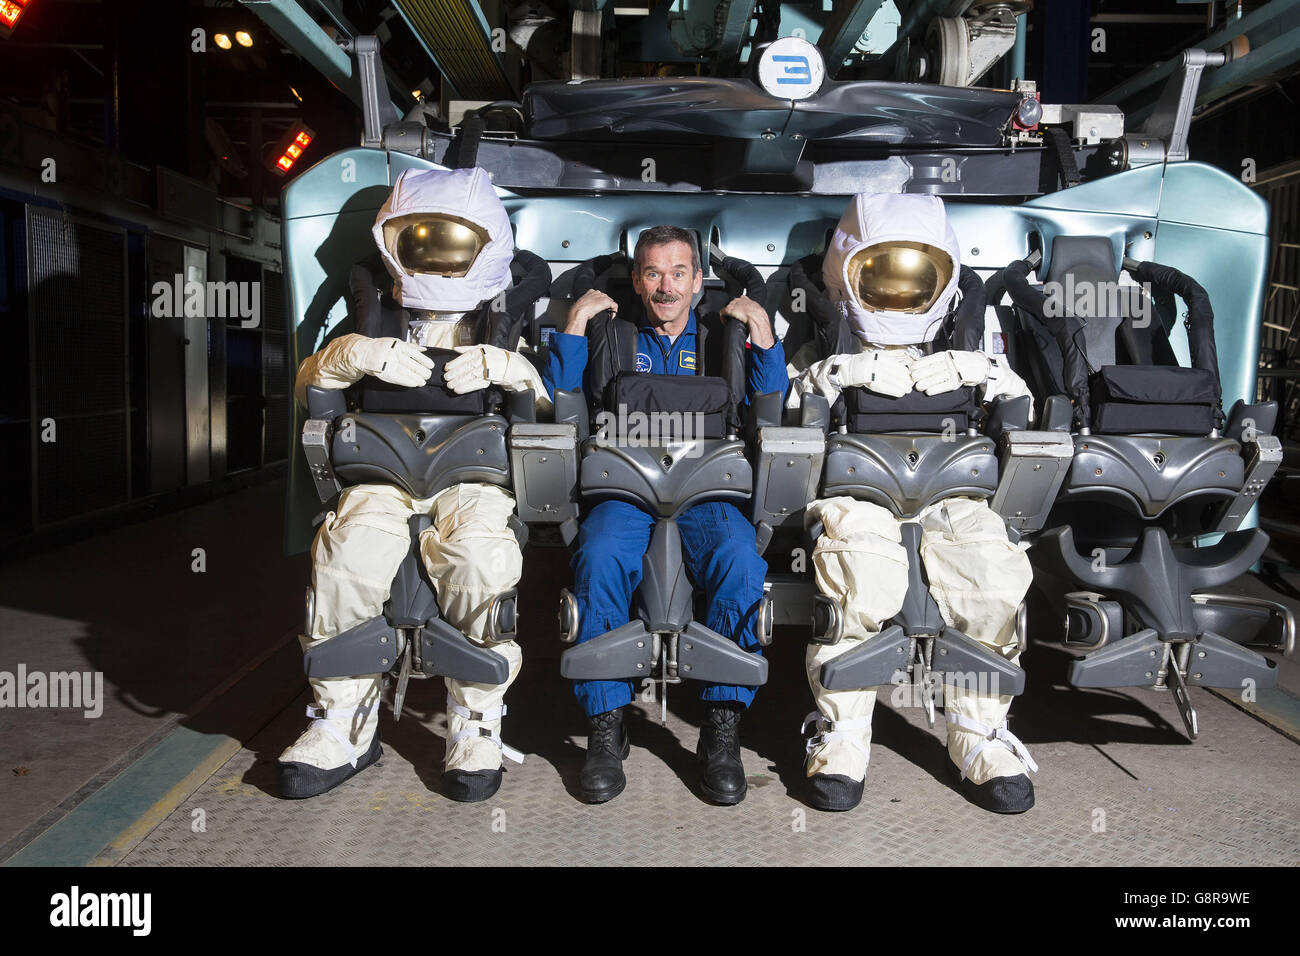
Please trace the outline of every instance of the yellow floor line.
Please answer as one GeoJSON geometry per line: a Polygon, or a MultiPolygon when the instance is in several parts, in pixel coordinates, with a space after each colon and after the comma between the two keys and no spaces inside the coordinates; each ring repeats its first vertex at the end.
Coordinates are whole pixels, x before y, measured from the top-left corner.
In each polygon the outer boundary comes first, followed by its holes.
{"type": "Polygon", "coordinates": [[[114,866],[136,845],[172,813],[210,777],[242,749],[242,742],[232,738],[227,738],[214,751],[189,773],[138,819],[114,838],[87,866],[114,866]]]}

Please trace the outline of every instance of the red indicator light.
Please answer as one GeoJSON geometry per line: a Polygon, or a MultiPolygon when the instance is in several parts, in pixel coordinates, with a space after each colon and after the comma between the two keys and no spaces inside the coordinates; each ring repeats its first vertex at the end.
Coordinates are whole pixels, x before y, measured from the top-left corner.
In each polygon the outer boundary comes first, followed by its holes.
{"type": "Polygon", "coordinates": [[[0,27],[7,31],[12,29],[31,0],[0,0],[0,27]]]}
{"type": "Polygon", "coordinates": [[[314,140],[316,134],[300,121],[295,121],[284,134],[274,150],[269,152],[265,161],[269,169],[278,175],[284,175],[292,169],[305,150],[314,140]]]}

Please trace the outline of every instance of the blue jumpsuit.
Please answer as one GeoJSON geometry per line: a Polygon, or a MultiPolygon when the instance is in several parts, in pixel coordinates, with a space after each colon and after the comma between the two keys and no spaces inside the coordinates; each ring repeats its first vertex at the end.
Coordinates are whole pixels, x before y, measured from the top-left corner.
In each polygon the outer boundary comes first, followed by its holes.
{"type": "MultiPolygon", "coordinates": [[[[692,581],[703,588],[710,604],[705,625],[749,651],[758,649],[753,623],[762,597],[766,563],[756,552],[754,526],[733,504],[722,502],[708,502],[688,508],[678,519],[686,566],[692,581]]],[[[590,509],[579,530],[578,545],[572,561],[580,619],[579,644],[629,622],[631,597],[642,576],[641,564],[656,519],[648,513],[626,502],[605,501],[590,509]]],[[[635,370],[649,373],[694,375],[697,361],[697,321],[692,309],[687,326],[674,343],[656,331],[641,313],[635,370]]],[[[556,389],[586,391],[587,342],[585,336],[554,334],[543,380],[552,399],[556,389]]],[[[748,348],[747,396],[776,392],[785,393],[789,383],[780,341],[770,349],[748,348]]],[[[631,681],[575,680],[575,691],[588,717],[631,703],[635,692],[631,681]]],[[[755,687],[707,684],[701,696],[707,701],[738,701],[747,707],[755,696],[755,687]]]]}

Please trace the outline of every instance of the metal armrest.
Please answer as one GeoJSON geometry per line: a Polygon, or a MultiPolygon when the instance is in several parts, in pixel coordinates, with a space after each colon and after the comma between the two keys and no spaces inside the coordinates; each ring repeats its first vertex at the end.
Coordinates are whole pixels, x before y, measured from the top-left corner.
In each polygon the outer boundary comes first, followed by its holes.
{"type": "Polygon", "coordinates": [[[557,424],[571,424],[575,426],[578,442],[584,441],[590,435],[590,419],[585,397],[581,391],[569,391],[557,389],[554,393],[554,419],[557,424]]]}
{"type": "Polygon", "coordinates": [[[783,411],[782,392],[773,392],[755,396],[751,399],[750,408],[751,431],[755,432],[759,429],[781,425],[783,411]]]}
{"type": "Polygon", "coordinates": [[[309,419],[320,419],[331,421],[347,412],[346,398],[343,390],[322,388],[318,386],[307,386],[306,393],[308,415],[309,419]]]}
{"type": "Polygon", "coordinates": [[[1044,430],[1069,432],[1072,424],[1074,408],[1068,397],[1064,395],[1052,395],[1046,399],[1040,428],[1044,430]]]}
{"type": "Polygon", "coordinates": [[[1006,519],[1009,526],[1020,533],[1041,530],[1068,474],[1074,454],[1074,443],[1068,432],[1016,430],[1005,433],[1000,443],[1001,454],[998,486],[991,503],[992,509],[1006,519]]]}
{"type": "Polygon", "coordinates": [[[527,423],[536,421],[535,392],[530,388],[522,391],[511,391],[506,393],[506,417],[512,422],[527,423]]]}
{"type": "Polygon", "coordinates": [[[824,434],[829,432],[830,422],[830,404],[825,396],[813,393],[809,393],[804,396],[800,404],[800,414],[799,423],[802,427],[819,428],[824,434]]]}
{"type": "Polygon", "coordinates": [[[985,432],[996,440],[1009,431],[1028,430],[1032,400],[1028,395],[1010,399],[1001,399],[993,403],[985,432]]]}

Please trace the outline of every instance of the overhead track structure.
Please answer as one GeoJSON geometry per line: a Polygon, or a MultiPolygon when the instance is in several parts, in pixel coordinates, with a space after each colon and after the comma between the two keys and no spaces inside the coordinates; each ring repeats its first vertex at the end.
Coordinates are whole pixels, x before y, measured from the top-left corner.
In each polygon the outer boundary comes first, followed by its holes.
{"type": "Polygon", "coordinates": [[[883,0],[855,0],[855,2],[838,6],[827,23],[817,44],[825,60],[828,74],[833,77],[849,62],[851,55],[871,20],[883,5],[883,0]]]}
{"type": "MultiPolygon", "coordinates": [[[[1224,64],[1206,72],[1196,94],[1196,106],[1203,106],[1216,102],[1249,86],[1292,73],[1300,62],[1300,0],[1272,0],[1241,18],[1228,21],[1225,27],[1197,44],[1200,49],[1223,54],[1224,64]]],[[[1181,56],[1174,56],[1147,69],[1095,98],[1094,102],[1118,105],[1123,111],[1129,124],[1135,128],[1159,110],[1162,91],[1184,66],[1181,56]]]]}
{"type": "MultiPolygon", "coordinates": [[[[287,47],[306,61],[356,105],[364,109],[368,99],[353,57],[333,38],[294,0],[241,0],[242,5],[258,16],[287,47]]],[[[401,111],[385,87],[376,94],[380,113],[384,118],[401,116],[401,111]]],[[[346,21],[321,0],[321,4],[342,33],[346,31],[346,21]]]]}
{"type": "Polygon", "coordinates": [[[457,98],[469,100],[516,99],[518,92],[509,78],[502,57],[493,48],[492,32],[477,3],[472,0],[394,0],[395,7],[457,98]]]}

